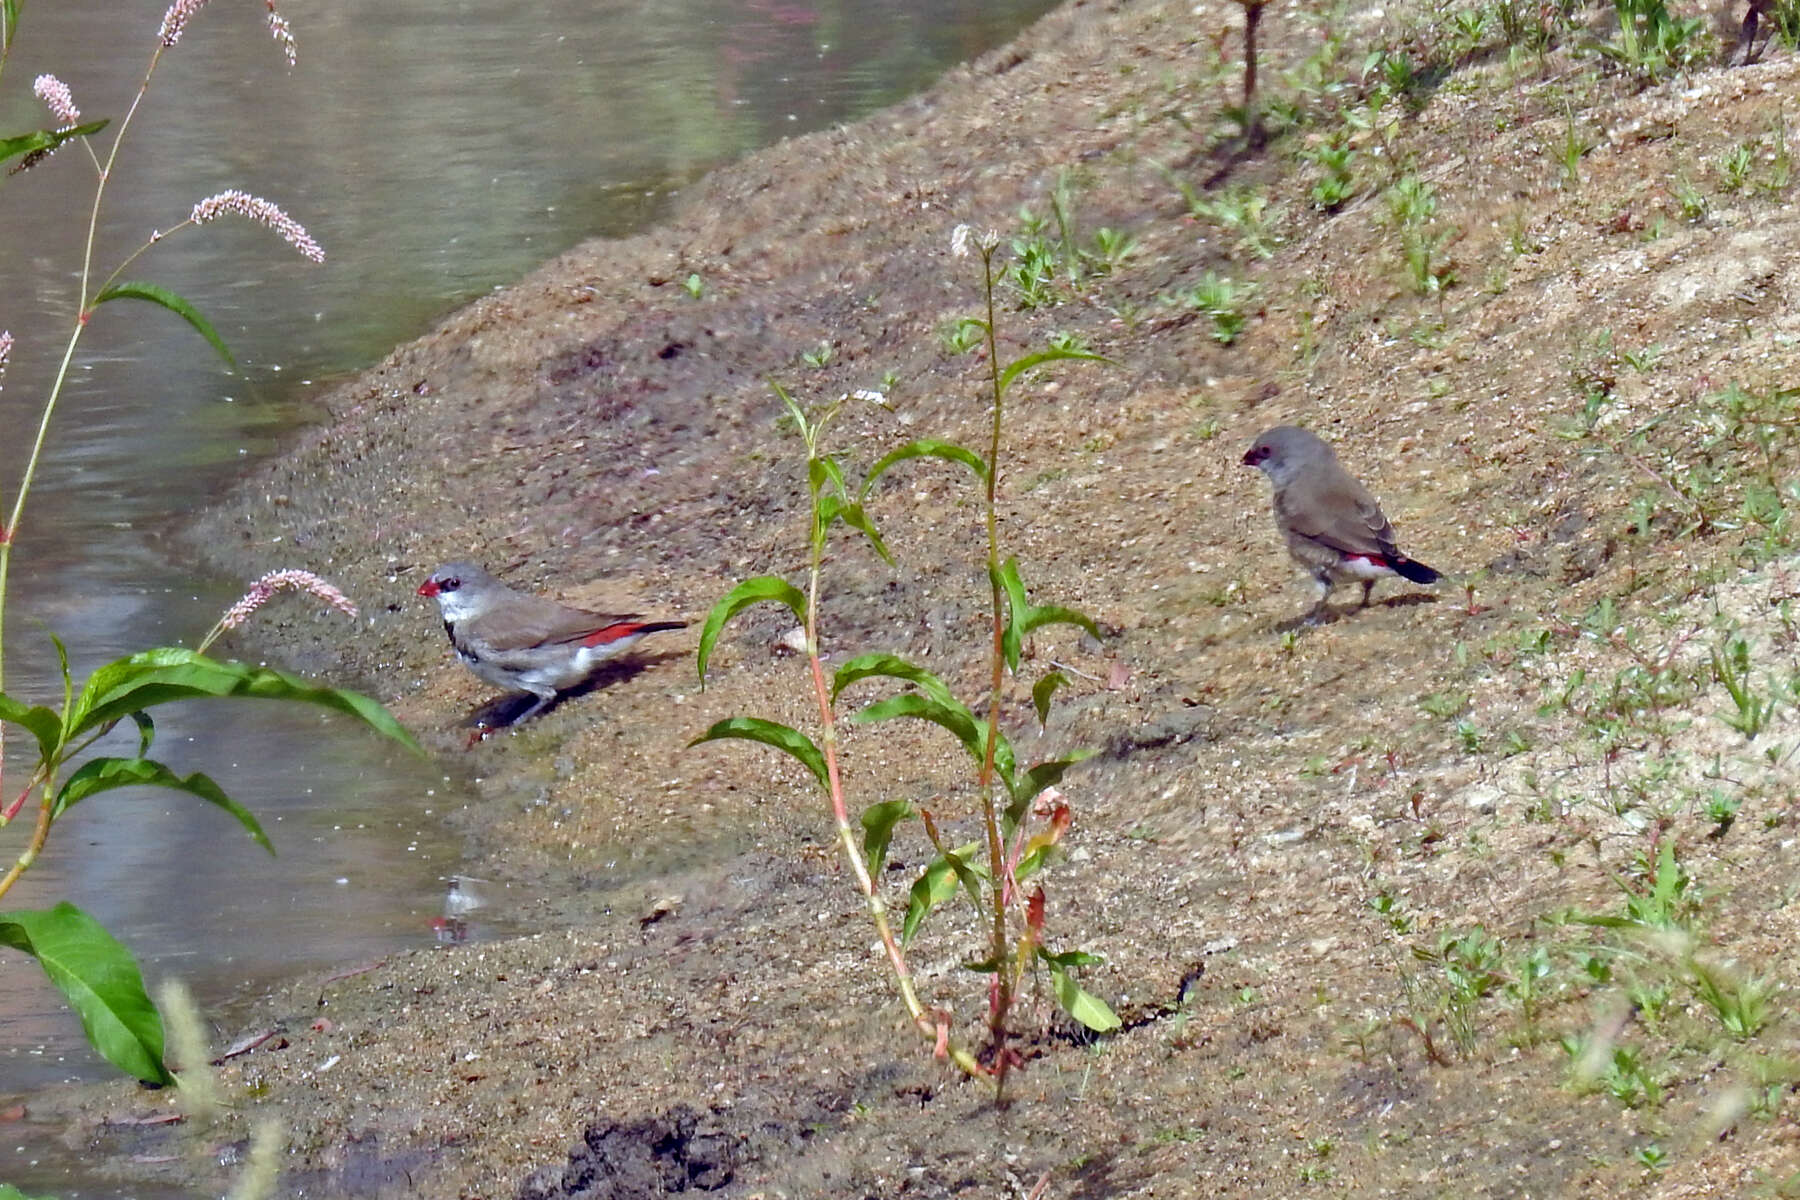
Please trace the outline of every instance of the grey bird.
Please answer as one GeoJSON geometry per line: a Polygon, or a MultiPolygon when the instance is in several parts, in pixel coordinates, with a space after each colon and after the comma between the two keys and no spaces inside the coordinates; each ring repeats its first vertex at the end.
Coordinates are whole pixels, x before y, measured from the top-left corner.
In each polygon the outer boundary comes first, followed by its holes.
{"type": "Polygon", "coordinates": [[[1394,530],[1374,497],[1343,469],[1331,447],[1311,432],[1297,426],[1279,426],[1262,433],[1243,456],[1242,463],[1261,469],[1272,483],[1275,520],[1293,558],[1314,577],[1321,589],[1318,600],[1305,618],[1310,625],[1325,619],[1330,592],[1338,582],[1361,581],[1365,607],[1376,580],[1398,576],[1422,585],[1437,582],[1441,573],[1403,554],[1396,545],[1394,530]]]}
{"type": "Polygon", "coordinates": [[[683,621],[645,621],[637,614],[602,614],[569,607],[546,598],[512,589],[476,564],[458,562],[438,567],[416,591],[435,600],[458,660],[482,680],[504,687],[524,690],[536,697],[536,703],[504,724],[516,724],[537,715],[554,703],[560,692],[585,682],[601,664],[625,652],[648,634],[685,627],[683,621]]]}

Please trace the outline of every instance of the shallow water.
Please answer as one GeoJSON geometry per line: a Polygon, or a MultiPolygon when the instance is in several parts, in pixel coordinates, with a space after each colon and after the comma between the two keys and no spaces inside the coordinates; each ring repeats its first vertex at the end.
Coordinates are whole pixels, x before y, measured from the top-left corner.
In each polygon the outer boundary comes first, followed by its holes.
{"type": "MultiPolygon", "coordinates": [[[[166,530],[311,414],[307,401],[330,378],[365,364],[463,300],[510,279],[588,235],[625,233],[658,217],[675,189],[712,166],[780,137],[859,116],[927,83],[945,65],[989,48],[1052,5],[951,0],[908,4],[691,0],[687,3],[490,5],[463,0],[388,0],[379,9],[293,6],[300,65],[287,73],[253,3],[210,4],[164,58],[112,176],[97,257],[104,270],[206,195],[237,187],[278,202],[326,248],[326,265],[308,264],[267,231],[233,218],[168,238],[127,272],[182,293],[213,321],[239,362],[230,373],[178,317],[135,301],[103,306],[83,336],[18,541],[7,617],[6,691],[33,702],[56,699],[52,630],[69,644],[77,680],[99,663],[151,644],[193,644],[242,586],[202,576],[170,549],[166,530]]],[[[159,710],[157,755],[179,771],[205,770],[262,818],[280,854],[271,860],[217,810],[174,792],[131,790],[96,797],[59,823],[46,854],[5,906],[82,903],[136,951],[150,981],[180,974],[214,1015],[288,971],[361,961],[430,941],[459,850],[438,815],[464,797],[427,765],[342,722],[280,705],[190,705],[159,710]]],[[[0,326],[19,339],[0,392],[0,495],[8,505],[71,320],[94,167],[73,144],[26,174],[0,178],[0,326]]],[[[29,83],[42,70],[69,82],[85,119],[122,116],[151,53],[162,3],[29,4],[0,86],[0,132],[13,133],[45,122],[29,83]]],[[[0,1095],[104,1073],[57,995],[26,959],[0,955],[0,1095]]],[[[0,1180],[25,1182],[26,1149],[14,1150],[13,1127],[0,1127],[0,1180]]],[[[20,785],[25,743],[9,737],[6,782],[20,785]]],[[[331,573],[298,549],[268,562],[331,573]]],[[[23,844],[23,824],[0,834],[0,858],[23,844]]],[[[353,597],[365,607],[417,601],[404,595],[353,597]]]]}

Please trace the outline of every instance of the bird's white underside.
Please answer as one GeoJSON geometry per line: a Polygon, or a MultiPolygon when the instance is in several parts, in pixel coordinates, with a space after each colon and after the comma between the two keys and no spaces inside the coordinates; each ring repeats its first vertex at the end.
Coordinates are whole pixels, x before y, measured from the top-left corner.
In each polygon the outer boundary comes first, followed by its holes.
{"type": "Polygon", "coordinates": [[[458,651],[458,658],[473,674],[497,686],[523,689],[544,697],[582,683],[603,663],[635,645],[645,635],[633,634],[600,645],[580,647],[571,655],[566,646],[547,647],[539,651],[515,652],[506,656],[505,665],[458,651]],[[542,663],[521,667],[519,658],[540,652],[546,659],[542,663]]]}
{"type": "Polygon", "coordinates": [[[1361,558],[1345,557],[1333,570],[1333,575],[1340,580],[1377,580],[1397,577],[1397,572],[1385,564],[1361,558]]]}

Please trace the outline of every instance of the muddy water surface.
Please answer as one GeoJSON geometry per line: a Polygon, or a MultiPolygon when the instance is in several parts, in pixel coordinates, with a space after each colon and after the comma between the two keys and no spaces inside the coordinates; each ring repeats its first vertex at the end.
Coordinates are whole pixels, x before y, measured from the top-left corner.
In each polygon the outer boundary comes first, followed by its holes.
{"type": "MultiPolygon", "coordinates": [[[[48,631],[68,642],[77,679],[99,663],[151,644],[194,644],[242,582],[199,577],[164,536],[172,520],[202,504],[307,417],[320,382],[363,364],[452,307],[592,234],[625,232],[657,218],[678,186],[757,145],[871,111],[1004,38],[1048,3],[777,4],[707,0],[650,6],[483,5],[394,0],[375,9],[294,9],[300,63],[288,73],[250,6],[208,6],[165,58],[113,176],[96,260],[110,267],[154,230],[175,226],[199,197],[237,187],[278,201],[326,247],[325,266],[307,264],[264,230],[229,221],[168,239],[130,269],[193,300],[231,345],[239,370],[227,372],[178,318],[150,307],[104,307],[82,339],[18,541],[7,627],[6,690],[21,699],[54,701],[58,688],[48,631]]],[[[159,713],[158,755],[179,771],[205,770],[262,817],[280,854],[270,860],[222,814],[172,793],[115,792],[71,814],[8,907],[75,899],[137,952],[151,981],[180,974],[212,1011],[299,967],[360,963],[432,939],[458,849],[441,824],[443,807],[467,801],[459,783],[337,721],[267,706],[192,706],[159,713]]],[[[19,340],[0,392],[0,474],[9,504],[76,300],[82,213],[92,197],[94,166],[75,146],[0,188],[0,324],[19,340]]],[[[153,47],[161,3],[30,5],[0,86],[0,130],[41,124],[29,81],[42,70],[68,81],[86,119],[122,116],[153,47]]],[[[0,1096],[102,1072],[56,993],[19,957],[0,964],[0,1096]]],[[[0,1179],[69,1183],[37,1150],[4,1137],[0,1179]]],[[[300,564],[330,572],[301,544],[271,550],[268,569],[300,564]]],[[[354,598],[366,610],[416,602],[406,586],[354,598]]],[[[8,780],[17,782],[25,745],[8,741],[8,780]]],[[[520,904],[501,893],[493,923],[503,928],[520,904]]]]}

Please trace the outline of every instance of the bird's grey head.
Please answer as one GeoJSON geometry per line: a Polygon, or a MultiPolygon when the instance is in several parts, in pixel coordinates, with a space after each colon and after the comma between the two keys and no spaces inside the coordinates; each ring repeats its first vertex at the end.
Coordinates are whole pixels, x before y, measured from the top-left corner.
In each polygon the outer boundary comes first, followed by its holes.
{"type": "Polygon", "coordinates": [[[455,620],[470,615],[480,607],[480,597],[502,585],[477,564],[458,562],[443,565],[436,569],[417,590],[418,594],[434,598],[446,619],[455,620]]]}
{"type": "Polygon", "coordinates": [[[1277,488],[1284,487],[1300,472],[1316,464],[1335,460],[1335,454],[1328,445],[1308,430],[1295,426],[1277,426],[1266,431],[1258,437],[1242,458],[1243,464],[1260,468],[1277,488]]]}

